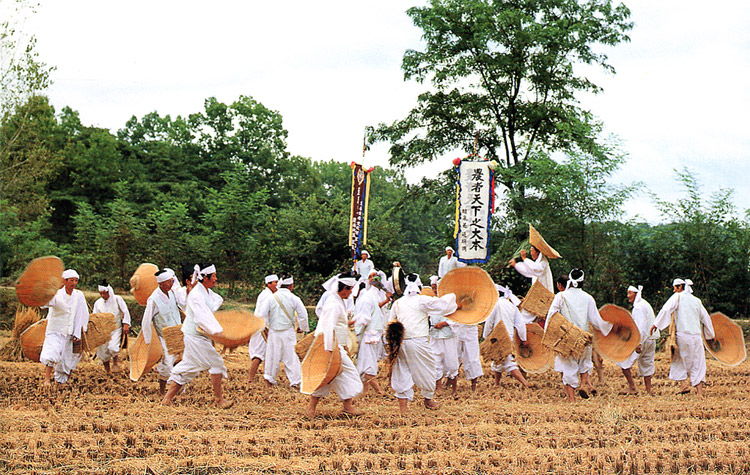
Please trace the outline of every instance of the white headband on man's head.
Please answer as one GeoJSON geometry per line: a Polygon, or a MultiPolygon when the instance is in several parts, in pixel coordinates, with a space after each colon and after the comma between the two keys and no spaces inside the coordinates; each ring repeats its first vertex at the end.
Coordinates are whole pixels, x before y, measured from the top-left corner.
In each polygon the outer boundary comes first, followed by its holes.
{"type": "Polygon", "coordinates": [[[208,275],[216,273],[216,269],[213,264],[201,270],[200,267],[197,263],[194,267],[194,271],[191,279],[191,283],[194,284],[197,282],[199,275],[208,275]]]}
{"type": "Polygon", "coordinates": [[[107,292],[111,295],[110,296],[114,293],[112,288],[111,285],[106,286],[98,285],[98,291],[101,292],[107,292]]]}
{"type": "Polygon", "coordinates": [[[287,286],[292,285],[293,285],[294,282],[293,277],[288,277],[288,278],[281,280],[281,285],[287,286]]]}
{"type": "Polygon", "coordinates": [[[280,280],[276,274],[269,274],[271,275],[267,275],[264,280],[265,284],[268,284],[272,282],[280,280]]]}
{"type": "Polygon", "coordinates": [[[584,271],[580,270],[581,274],[579,278],[575,280],[572,276],[573,271],[572,270],[568,276],[568,280],[569,278],[566,288],[566,290],[571,287],[577,288],[580,283],[584,281],[584,271]]]}
{"type": "Polygon", "coordinates": [[[430,285],[437,284],[440,279],[438,276],[434,275],[430,277],[430,285]]]}
{"type": "Polygon", "coordinates": [[[446,252],[450,250],[450,251],[455,252],[453,248],[449,246],[448,245],[445,249],[446,252]]]}
{"type": "Polygon", "coordinates": [[[685,279],[685,291],[690,294],[694,293],[693,292],[692,287],[693,283],[691,279],[685,279]]]}
{"type": "Polygon", "coordinates": [[[80,279],[80,277],[78,273],[73,269],[68,269],[63,272],[62,277],[63,279],[76,278],[80,279]]]}
{"type": "Polygon", "coordinates": [[[687,282],[686,281],[680,278],[675,278],[672,285],[674,286],[683,285],[687,282]]]}
{"type": "Polygon", "coordinates": [[[643,286],[639,285],[637,288],[631,285],[632,286],[629,286],[627,290],[635,293],[636,295],[635,300],[634,298],[633,304],[639,303],[642,297],[642,292],[643,286]]]}
{"type": "Polygon", "coordinates": [[[163,271],[156,276],[157,283],[162,283],[169,280],[173,280],[175,276],[174,272],[170,269],[165,268],[163,271]]]}

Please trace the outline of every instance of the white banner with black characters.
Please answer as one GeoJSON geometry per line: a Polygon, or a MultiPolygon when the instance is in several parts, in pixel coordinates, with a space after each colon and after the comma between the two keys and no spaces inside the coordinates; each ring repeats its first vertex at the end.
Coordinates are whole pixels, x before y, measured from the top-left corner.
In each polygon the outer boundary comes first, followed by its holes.
{"type": "Polygon", "coordinates": [[[458,176],[456,238],[456,247],[458,260],[467,264],[478,263],[486,263],[490,256],[489,248],[490,240],[490,221],[494,204],[494,177],[489,161],[474,161],[462,160],[458,167],[458,176]]]}

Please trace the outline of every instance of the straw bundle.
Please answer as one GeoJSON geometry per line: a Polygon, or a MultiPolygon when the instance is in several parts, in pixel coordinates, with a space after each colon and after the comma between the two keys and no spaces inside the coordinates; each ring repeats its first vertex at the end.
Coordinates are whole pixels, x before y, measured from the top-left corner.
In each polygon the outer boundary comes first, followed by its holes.
{"type": "Polygon", "coordinates": [[[520,309],[525,310],[534,315],[540,318],[545,319],[554,298],[554,294],[546,288],[537,280],[531,287],[524,298],[520,306],[520,309]]]}
{"type": "Polygon", "coordinates": [[[156,265],[148,263],[144,263],[139,266],[130,279],[131,292],[141,306],[146,306],[148,298],[158,286],[155,274],[159,270],[156,265]]]}
{"type": "Polygon", "coordinates": [[[455,293],[457,302],[462,302],[462,308],[447,317],[456,322],[466,324],[477,324],[483,322],[487,318],[494,308],[498,298],[498,293],[492,280],[488,273],[479,267],[463,267],[454,269],[447,273],[440,282],[438,288],[438,297],[451,293],[455,293]]]}
{"type": "Polygon", "coordinates": [[[295,346],[295,351],[301,361],[304,358],[313,342],[315,337],[314,333],[309,333],[297,342],[295,346]]]}
{"type": "Polygon", "coordinates": [[[720,312],[716,312],[710,315],[715,335],[714,340],[710,343],[704,339],[704,345],[711,355],[713,355],[718,361],[727,366],[736,366],[743,362],[746,358],[746,352],[743,332],[741,327],[724,314],[720,312]]]}
{"type": "Polygon", "coordinates": [[[630,313],[624,308],[612,304],[608,304],[599,309],[599,313],[604,321],[611,323],[616,327],[605,337],[597,328],[592,328],[593,343],[595,348],[602,357],[614,362],[621,362],[630,357],[640,343],[640,332],[630,313]]]}
{"type": "Polygon", "coordinates": [[[572,357],[577,358],[581,357],[586,346],[592,343],[592,335],[578,328],[561,314],[557,312],[546,321],[545,330],[542,342],[545,347],[564,357],[572,357]]]}
{"type": "Polygon", "coordinates": [[[426,287],[422,287],[420,294],[423,295],[431,297],[435,297],[435,293],[432,288],[433,287],[429,287],[425,286],[426,287]]]}
{"type": "Polygon", "coordinates": [[[499,321],[488,337],[480,345],[480,353],[486,362],[492,361],[497,362],[503,362],[512,352],[512,344],[508,333],[506,327],[502,321],[499,321]]]}
{"type": "Polygon", "coordinates": [[[182,352],[184,351],[184,344],[183,333],[181,330],[181,324],[168,327],[162,328],[162,335],[164,339],[168,354],[176,357],[176,360],[181,359],[182,352]]]}
{"type": "Polygon", "coordinates": [[[359,341],[355,331],[352,327],[349,327],[347,336],[348,336],[346,348],[349,355],[352,360],[356,365],[356,360],[358,353],[359,345],[359,341]]]}
{"type": "Polygon", "coordinates": [[[100,346],[109,342],[112,332],[118,328],[115,322],[115,316],[111,313],[94,313],[89,316],[88,328],[83,336],[83,350],[91,352],[95,351],[100,346]]]}
{"type": "Polygon", "coordinates": [[[522,348],[516,331],[514,342],[514,349],[513,353],[517,363],[526,373],[535,374],[546,372],[554,364],[554,354],[545,347],[542,342],[544,335],[544,329],[537,323],[526,324],[527,341],[527,348],[522,348]]]}
{"type": "Polygon", "coordinates": [[[326,351],[324,347],[324,335],[317,335],[314,339],[306,355],[301,364],[302,380],[300,391],[304,394],[311,394],[321,387],[331,382],[341,372],[341,354],[338,348],[338,344],[334,335],[334,351],[326,351]]]}
{"type": "Polygon", "coordinates": [[[46,332],[47,320],[45,319],[37,322],[28,327],[20,336],[21,345],[22,347],[24,356],[32,361],[39,362],[46,332]]]}
{"type": "Polygon", "coordinates": [[[676,330],[675,313],[672,313],[671,318],[671,322],[669,328],[669,333],[667,337],[665,347],[669,352],[671,361],[673,361],[677,355],[676,330]]]}
{"type": "Polygon", "coordinates": [[[150,370],[162,358],[162,349],[160,341],[156,337],[157,333],[155,328],[152,323],[152,336],[150,344],[146,344],[141,330],[135,342],[129,349],[130,369],[130,376],[131,380],[136,381],[144,374],[150,370]]]}
{"type": "Polygon", "coordinates": [[[252,313],[246,310],[225,310],[214,313],[217,321],[221,326],[223,330],[219,335],[212,335],[204,334],[215,342],[223,345],[228,349],[232,349],[242,345],[248,343],[253,334],[265,328],[265,320],[256,316],[252,313]]]}
{"type": "Polygon", "coordinates": [[[40,320],[39,311],[35,308],[30,308],[18,306],[15,316],[14,325],[11,338],[0,350],[0,360],[9,361],[24,361],[24,354],[20,339],[22,333],[32,325],[40,320]]]}
{"type": "Polygon", "coordinates": [[[62,275],[64,268],[62,261],[58,258],[54,256],[48,256],[35,259],[31,261],[23,273],[16,282],[15,286],[18,299],[23,305],[34,307],[46,305],[63,285],[62,275]]]}

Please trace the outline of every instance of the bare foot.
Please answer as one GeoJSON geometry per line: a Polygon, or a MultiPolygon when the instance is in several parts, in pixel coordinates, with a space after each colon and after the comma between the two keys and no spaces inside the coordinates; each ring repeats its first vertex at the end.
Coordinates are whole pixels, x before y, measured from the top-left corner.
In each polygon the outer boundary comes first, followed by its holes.
{"type": "Polygon", "coordinates": [[[364,411],[360,409],[355,407],[350,407],[352,408],[344,409],[343,413],[353,416],[359,416],[364,414],[364,411]]]}
{"type": "Polygon", "coordinates": [[[439,405],[437,402],[432,399],[426,399],[425,398],[424,403],[425,408],[429,409],[434,410],[438,409],[439,405]]]}
{"type": "Polygon", "coordinates": [[[216,406],[221,409],[227,409],[233,406],[234,402],[235,401],[231,401],[224,399],[219,400],[215,401],[216,406]]]}
{"type": "Polygon", "coordinates": [[[307,415],[309,419],[313,420],[315,417],[316,411],[308,408],[307,412],[306,410],[306,415],[307,415]]]}
{"type": "Polygon", "coordinates": [[[637,395],[638,393],[637,389],[633,388],[622,389],[618,394],[621,395],[637,395]]]}
{"type": "Polygon", "coordinates": [[[171,399],[164,398],[162,401],[162,405],[167,406],[173,406],[173,400],[171,399]]]}

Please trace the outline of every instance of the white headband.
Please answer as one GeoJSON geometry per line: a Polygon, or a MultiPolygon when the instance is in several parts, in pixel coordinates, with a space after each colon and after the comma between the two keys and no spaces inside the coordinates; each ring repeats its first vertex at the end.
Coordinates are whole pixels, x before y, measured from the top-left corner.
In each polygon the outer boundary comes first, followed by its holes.
{"type": "Polygon", "coordinates": [[[368,251],[364,250],[361,252],[361,256],[364,255],[368,255],[366,256],[370,257],[370,255],[368,251]]]}
{"type": "Polygon", "coordinates": [[[686,281],[680,278],[677,278],[676,280],[675,278],[672,285],[675,286],[682,285],[686,284],[686,281]]]}
{"type": "Polygon", "coordinates": [[[584,273],[581,269],[581,275],[578,279],[574,279],[572,276],[572,270],[568,277],[569,279],[567,283],[566,290],[571,287],[578,288],[578,284],[584,281],[584,273]]]}
{"type": "Polygon", "coordinates": [[[641,297],[643,286],[641,285],[640,284],[637,288],[633,286],[629,286],[627,290],[635,293],[637,295],[636,296],[633,302],[634,305],[641,301],[642,295],[641,297]]]}
{"type": "Polygon", "coordinates": [[[692,287],[693,283],[691,279],[685,279],[685,291],[690,294],[694,293],[693,292],[692,287]]]}
{"type": "Polygon", "coordinates": [[[169,280],[173,280],[175,276],[174,272],[170,269],[164,269],[164,272],[161,273],[156,276],[157,283],[162,283],[169,280]]]}
{"type": "Polygon", "coordinates": [[[348,277],[346,278],[336,278],[337,282],[341,283],[349,287],[353,287],[357,284],[357,280],[352,277],[348,277]]]}
{"type": "Polygon", "coordinates": [[[430,284],[437,284],[440,279],[438,276],[433,275],[433,276],[430,277],[430,284]]]}
{"type": "Polygon", "coordinates": [[[265,284],[268,284],[272,282],[280,280],[276,274],[270,274],[265,277],[265,284]]]}
{"type": "Polygon", "coordinates": [[[451,250],[449,251],[455,252],[453,248],[449,246],[445,248],[445,251],[451,250]]]}
{"type": "Polygon", "coordinates": [[[293,277],[290,277],[281,281],[281,284],[286,286],[293,285],[294,281],[293,282],[293,277]]]}
{"type": "Polygon", "coordinates": [[[513,293],[510,287],[501,286],[496,284],[495,286],[498,292],[502,293],[504,298],[508,300],[515,306],[520,305],[521,301],[513,293]]]}
{"type": "Polygon", "coordinates": [[[209,275],[215,273],[216,269],[214,265],[211,265],[201,270],[199,265],[197,263],[194,267],[194,271],[191,279],[191,283],[193,284],[197,283],[198,275],[209,275]]]}
{"type": "Polygon", "coordinates": [[[411,295],[416,295],[421,292],[422,284],[418,274],[413,274],[417,277],[413,281],[409,279],[409,276],[407,276],[406,281],[406,286],[404,290],[404,294],[408,296],[411,295]]]}
{"type": "Polygon", "coordinates": [[[76,278],[80,279],[80,278],[79,274],[74,270],[72,269],[68,269],[63,272],[62,277],[63,279],[76,278]]]}
{"type": "Polygon", "coordinates": [[[110,298],[114,293],[112,288],[111,285],[106,286],[98,285],[98,291],[101,292],[107,292],[110,294],[110,298]]]}

